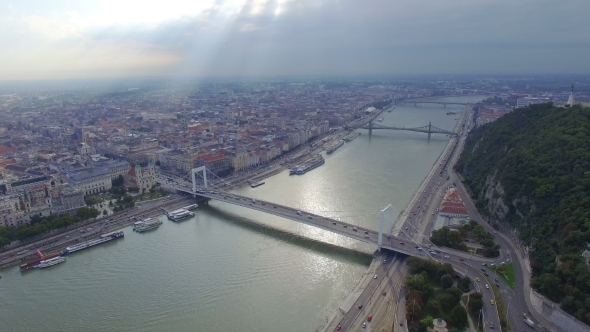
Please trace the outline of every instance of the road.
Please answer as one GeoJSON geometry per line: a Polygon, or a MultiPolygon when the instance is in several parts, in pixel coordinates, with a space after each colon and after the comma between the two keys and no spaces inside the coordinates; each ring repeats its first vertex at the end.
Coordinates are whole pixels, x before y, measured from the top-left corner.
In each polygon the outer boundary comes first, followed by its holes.
{"type": "Polygon", "coordinates": [[[167,200],[160,199],[155,201],[141,203],[141,208],[136,208],[119,213],[97,221],[92,221],[69,227],[66,231],[54,233],[41,239],[13,249],[2,252],[2,256],[0,262],[0,267],[3,267],[22,262],[38,258],[34,251],[38,249],[45,254],[52,252],[57,251],[75,243],[96,237],[102,234],[114,231],[122,228],[135,222],[137,218],[152,217],[162,214],[161,209],[165,206],[172,208],[176,208],[188,205],[194,203],[194,198],[186,196],[182,196],[167,200]]]}

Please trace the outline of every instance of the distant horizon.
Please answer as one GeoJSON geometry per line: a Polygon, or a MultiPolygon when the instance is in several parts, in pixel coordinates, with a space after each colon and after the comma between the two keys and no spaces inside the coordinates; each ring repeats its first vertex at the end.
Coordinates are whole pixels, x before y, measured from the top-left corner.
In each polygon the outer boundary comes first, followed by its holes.
{"type": "Polygon", "coordinates": [[[338,76],[373,75],[562,75],[589,75],[590,67],[587,57],[590,52],[590,26],[587,21],[590,5],[588,0],[527,0],[515,2],[511,0],[456,0],[449,2],[430,0],[373,0],[370,5],[354,0],[206,0],[190,3],[180,0],[169,0],[165,3],[147,3],[138,0],[87,2],[29,0],[0,4],[0,43],[4,46],[0,56],[0,78],[12,81],[80,79],[113,79],[155,77],[165,78],[188,77],[195,79],[305,75],[338,76]]]}

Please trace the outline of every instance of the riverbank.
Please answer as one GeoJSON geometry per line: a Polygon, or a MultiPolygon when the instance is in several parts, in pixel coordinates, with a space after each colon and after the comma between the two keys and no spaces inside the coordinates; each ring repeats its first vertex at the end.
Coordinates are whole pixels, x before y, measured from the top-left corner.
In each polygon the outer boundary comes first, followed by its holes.
{"type": "Polygon", "coordinates": [[[114,215],[110,216],[112,219],[90,221],[68,228],[61,232],[56,232],[36,241],[24,244],[6,251],[2,253],[2,258],[0,262],[0,269],[20,264],[38,257],[35,253],[37,249],[41,251],[45,254],[51,252],[59,251],[84,239],[94,238],[106,233],[112,232],[131,225],[138,218],[156,217],[163,214],[161,208],[176,209],[195,202],[191,197],[184,196],[164,202],[162,198],[152,202],[152,206],[145,206],[146,202],[143,208],[137,208],[114,215]],[[26,250],[26,255],[17,255],[16,251],[21,252],[26,250]]]}

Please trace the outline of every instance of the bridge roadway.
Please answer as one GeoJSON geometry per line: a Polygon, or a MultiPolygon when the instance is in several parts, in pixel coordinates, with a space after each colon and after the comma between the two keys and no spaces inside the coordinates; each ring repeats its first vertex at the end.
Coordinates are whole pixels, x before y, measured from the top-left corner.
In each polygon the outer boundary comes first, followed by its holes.
{"type": "MultiPolygon", "coordinates": [[[[190,189],[175,185],[163,184],[163,186],[167,186],[182,192],[196,195],[247,208],[271,214],[296,221],[302,223],[364,242],[373,244],[377,246],[378,240],[378,231],[365,228],[294,208],[267,201],[252,198],[227,192],[217,189],[199,188],[197,193],[193,193],[190,189]]],[[[421,244],[415,242],[410,238],[398,236],[394,236],[388,233],[384,233],[381,249],[399,253],[409,256],[413,256],[422,257],[431,255],[432,258],[439,261],[459,264],[467,259],[482,262],[493,262],[490,259],[475,257],[466,253],[446,248],[442,249],[435,246],[427,248],[423,248],[421,244]],[[430,249],[436,251],[436,254],[425,253],[430,249]]]]}
{"type": "Polygon", "coordinates": [[[409,101],[404,101],[399,104],[431,104],[450,105],[465,105],[470,104],[466,102],[460,103],[462,102],[444,102],[424,101],[415,101],[407,100],[409,101]]]}

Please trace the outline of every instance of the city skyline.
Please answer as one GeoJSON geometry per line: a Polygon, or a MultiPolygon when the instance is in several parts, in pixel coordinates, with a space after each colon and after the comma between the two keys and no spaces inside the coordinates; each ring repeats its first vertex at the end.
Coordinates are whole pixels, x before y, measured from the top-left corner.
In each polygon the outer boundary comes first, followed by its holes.
{"type": "Polygon", "coordinates": [[[585,56],[590,50],[590,30],[584,20],[590,4],[583,0],[553,1],[474,1],[460,0],[442,3],[435,1],[373,1],[369,4],[355,1],[291,1],[287,0],[203,1],[188,5],[181,1],[171,0],[163,4],[105,1],[90,4],[65,1],[47,3],[36,0],[0,3],[0,42],[7,46],[0,55],[0,76],[5,80],[67,79],[145,77],[214,77],[291,75],[424,74],[522,74],[541,73],[586,74],[590,72],[585,56]]]}

